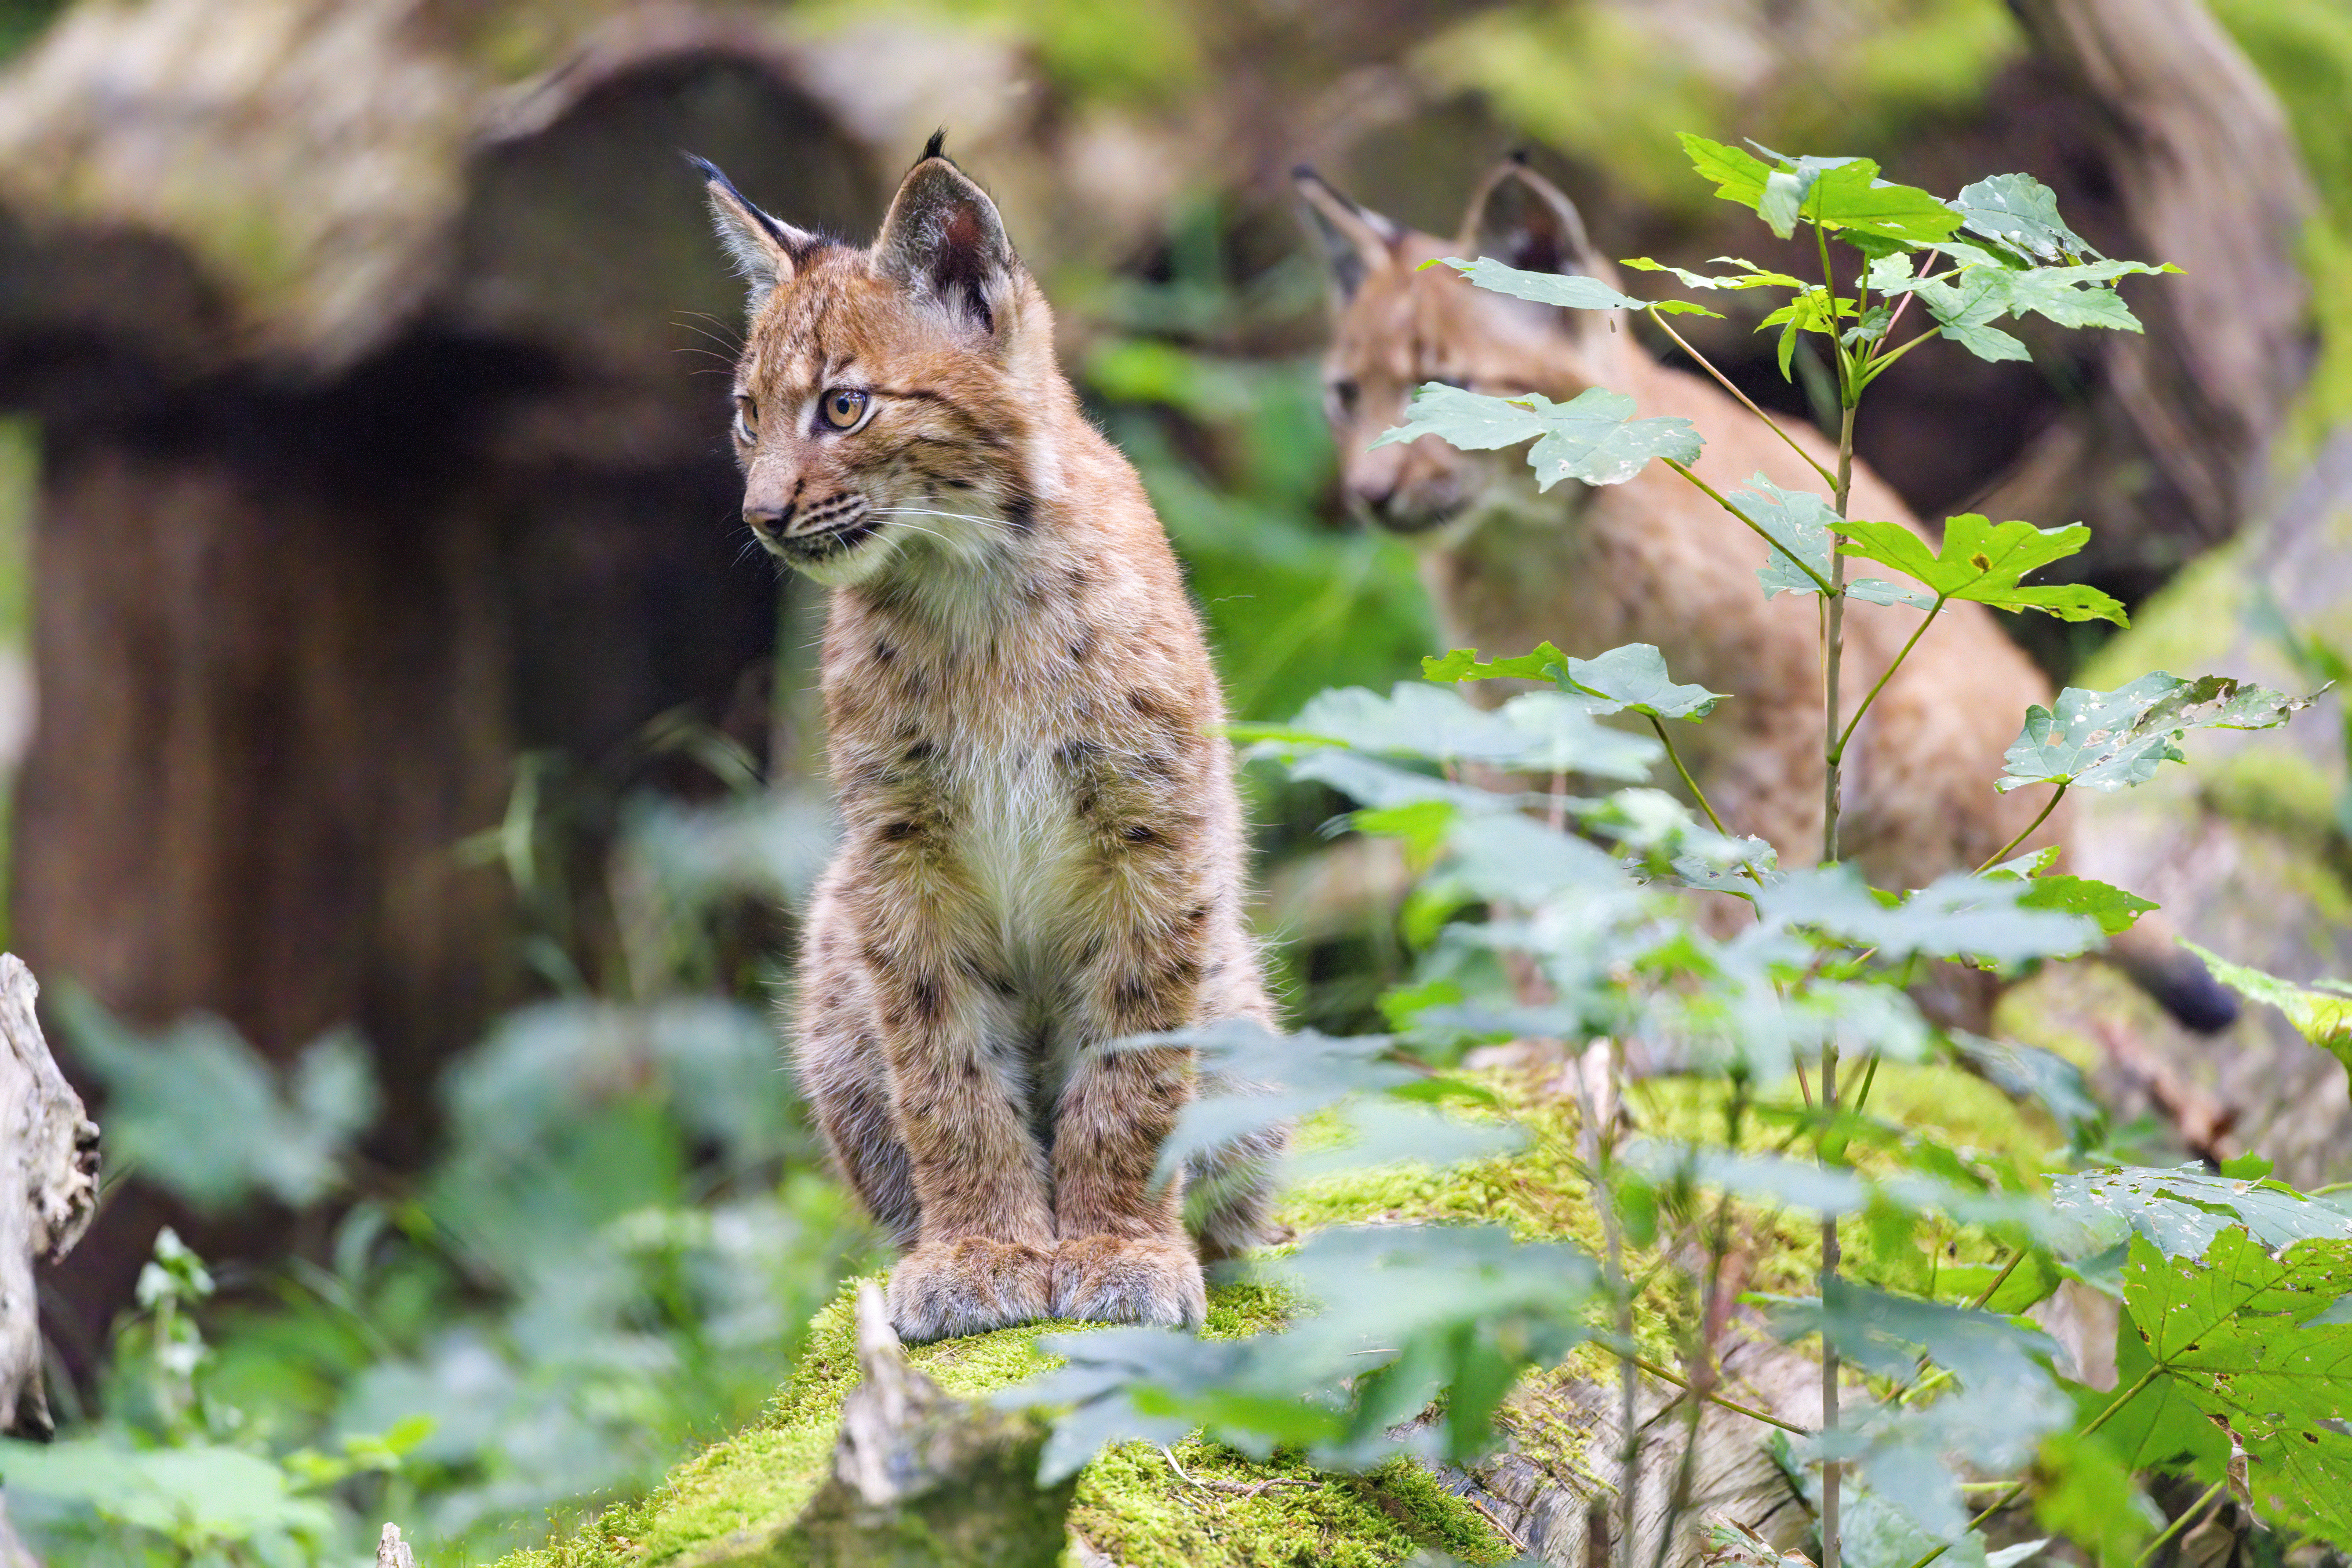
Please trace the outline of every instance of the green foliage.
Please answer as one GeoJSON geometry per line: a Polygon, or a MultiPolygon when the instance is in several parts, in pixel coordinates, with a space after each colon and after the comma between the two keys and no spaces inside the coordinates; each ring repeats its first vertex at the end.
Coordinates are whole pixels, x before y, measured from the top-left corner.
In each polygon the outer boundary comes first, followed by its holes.
{"type": "Polygon", "coordinates": [[[2294,698],[2226,678],[2209,676],[2191,680],[2156,671],[2110,693],[2067,688],[2058,696],[2054,710],[2030,706],[2023,731],[2005,754],[2005,772],[1994,785],[2003,793],[2040,783],[2111,792],[2147,782],[2165,761],[2186,761],[2178,744],[2192,728],[2253,729],[2275,727],[2314,700],[2314,697],[2294,698]]]}
{"type": "Polygon", "coordinates": [[[1654,310],[1663,313],[1717,314],[1687,300],[1645,301],[1624,295],[1588,275],[1528,271],[1515,268],[1488,257],[1474,259],[1443,258],[1443,264],[1454,268],[1476,287],[1538,303],[1578,310],[1654,310]]]}
{"type": "Polygon", "coordinates": [[[1567,479],[1591,484],[1617,484],[1632,479],[1654,456],[1686,464],[1696,461],[1702,442],[1688,421],[1675,416],[1635,419],[1632,398],[1602,388],[1591,387],[1566,404],[1557,404],[1537,393],[1504,399],[1431,382],[1417,392],[1408,408],[1408,423],[1386,433],[1372,444],[1377,447],[1433,435],[1465,450],[1490,450],[1535,440],[1528,458],[1542,491],[1567,479]]]}
{"type": "Polygon", "coordinates": [[[1993,525],[1981,514],[1964,514],[1948,519],[1940,549],[1933,551],[1916,532],[1897,523],[1837,521],[1832,524],[1852,554],[1890,566],[1932,589],[1937,605],[1951,599],[1969,600],[2012,612],[2032,608],[2068,620],[2107,619],[2121,626],[2129,624],[2122,605],[2109,596],[2084,584],[2021,585],[2021,576],[2078,552],[2089,537],[2089,530],[2079,524],[2046,531],[2018,521],[1993,525]]]}
{"type": "Polygon", "coordinates": [[[2322,979],[2313,988],[2295,984],[2251,967],[2234,963],[2185,939],[2183,943],[2204,962],[2215,978],[2247,998],[2277,1008],[2306,1040],[2336,1056],[2352,1073],[2352,988],[2344,982],[2322,979]]]}
{"type": "Polygon", "coordinates": [[[2326,1321],[2352,1279],[2352,1239],[2302,1240],[2274,1255],[2241,1227],[2222,1229],[2201,1258],[2168,1256],[2144,1237],[2134,1237],[2122,1284],[2129,1327],[2144,1346],[2147,1370],[2138,1375],[2153,1399],[2177,1401],[2225,1428],[2245,1450],[2254,1506],[2280,1521],[2338,1541],[2352,1539],[2352,1439],[2340,1429],[2346,1387],[2352,1384],[2352,1322],[2326,1321]]]}
{"type": "Polygon", "coordinates": [[[306,1047],[284,1079],[225,1024],[201,1016],[180,1023],[160,1038],[143,1041],[128,1032],[80,990],[61,986],[56,1005],[74,1051],[110,1089],[107,1128],[110,1160],[139,1172],[204,1213],[221,1213],[260,1193],[296,1208],[314,1202],[345,1184],[344,1159],[354,1138],[374,1119],[378,1096],[364,1050],[348,1032],[331,1035],[306,1047]]]}
{"type": "MultiPolygon", "coordinates": [[[[2155,906],[2126,889],[2051,871],[2048,852],[1942,877],[1925,889],[1874,889],[1849,865],[1782,870],[1784,847],[1733,838],[1660,792],[1623,787],[1597,799],[1467,789],[1453,773],[1465,763],[1534,772],[1528,721],[1408,685],[1315,700],[1292,725],[1249,730],[1265,755],[1363,804],[1349,826],[1406,839],[1425,874],[1402,924],[1423,957],[1418,981],[1390,1010],[1400,1035],[1303,1038],[1291,1054],[1251,1030],[1193,1036],[1211,1090],[1187,1111],[1164,1168],[1237,1133],[1306,1114],[1327,1142],[1355,1122],[1347,1164],[1444,1167],[1468,1158],[1499,1110],[1414,1055],[1528,1036],[1603,1043],[1570,1070],[1586,1120],[1566,1160],[1592,1194],[1579,1248],[1547,1256],[1499,1231],[1405,1225],[1310,1237],[1294,1265],[1302,1318],[1264,1342],[1205,1344],[1148,1331],[1097,1337],[1033,1396],[1062,1406],[1054,1448],[1063,1471],[1106,1444],[1199,1430],[1251,1453],[1301,1447],[1320,1465],[1360,1466],[1407,1442],[1458,1458],[1486,1444],[1510,1381],[1565,1356],[1626,1356],[1637,1342],[1633,1248],[1697,1299],[1715,1287],[1735,1209],[1799,1212],[1870,1250],[1864,1284],[1822,1243],[1818,1292],[1769,1303],[1780,1333],[1832,1347],[1871,1387],[1848,1421],[1786,1450],[1827,1491],[1853,1479],[1842,1552],[1856,1564],[2015,1563],[2045,1543],[1990,1552],[1978,1525],[2023,1495],[2107,1561],[2135,1552],[2151,1532],[2137,1484],[2145,1472],[2211,1461],[2217,1414],[2263,1458],[2265,1509],[2284,1523],[2342,1539],[2340,1431],[2316,1425],[2317,1389],[2347,1378],[2334,1300],[2352,1293],[2346,1212],[2269,1179],[2267,1167],[1990,1172],[1864,1110],[1881,1060],[1961,1059],[2049,1112],[2086,1162],[2105,1142],[2105,1119],[2077,1072],[2047,1055],[1932,1030],[1904,992],[1927,960],[2004,969],[2085,952],[2155,906]],[[2011,1318],[2071,1279],[2121,1293],[2134,1320],[2162,1326],[2108,1400],[2061,1387],[2048,1341],[2011,1318]],[[1651,1072],[1684,1079],[1723,1129],[1631,1136],[1591,1107],[1623,1083],[1623,1041],[1638,1041],[1651,1072]],[[1744,899],[1754,916],[1728,938],[1709,935],[1666,895],[1675,886],[1744,899]],[[1999,1265],[1956,1254],[1949,1279],[1919,1255],[1926,1236],[1970,1236],[1999,1265]],[[1964,1505],[1953,1464],[2017,1479],[1979,1514],[1964,1505]],[[1744,1130],[1760,1123],[1780,1142],[1752,1148],[1744,1130]]],[[[1882,180],[1868,161],[1788,156],[1685,137],[1701,175],[1784,237],[1810,226],[1824,261],[1819,284],[1727,258],[1728,275],[1637,264],[1702,289],[1780,289],[1783,365],[1800,331],[1823,336],[1849,412],[1880,373],[1937,333],[1892,343],[1895,319],[1916,300],[1945,335],[1990,358],[2026,353],[1994,321],[2032,312],[2062,326],[2138,329],[2115,283],[2164,268],[2094,258],[2038,181],[2014,174],[1976,183],[1953,202],[1882,180]],[[1861,253],[1843,284],[1830,243],[1861,253]]],[[[1844,501],[1759,480],[1734,497],[1698,488],[1773,546],[1759,588],[1907,603],[1929,610],[1899,664],[1951,600],[2121,623],[2122,607],[2092,589],[2023,580],[2083,548],[2088,531],[1956,516],[1935,548],[1905,528],[1843,518],[1844,501]],[[1843,581],[1848,558],[1878,561],[1926,589],[1843,581]]],[[[2229,680],[2156,676],[2031,711],[1999,784],[2118,789],[2147,781],[2190,728],[2274,726],[2306,701],[2229,680]]],[[[1621,483],[1659,456],[1689,479],[1698,435],[1598,387],[1565,405],[1429,385],[1386,442],[1434,436],[1475,451],[1530,443],[1539,482],[1621,483]]],[[[1633,644],[1583,659],[1551,644],[1490,660],[1467,648],[1423,661],[1429,681],[1533,680],[1561,735],[1543,760],[1574,765],[1580,722],[1616,712],[1648,721],[1699,809],[1714,819],[1662,721],[1703,721],[1720,695],[1675,681],[1657,648],[1633,644]]],[[[1663,310],[1588,280],[1535,279],[1487,260],[1453,263],[1472,285],[1569,309],[1663,310]]],[[[1822,728],[1833,810],[1841,757],[1880,687],[1849,720],[1830,698],[1822,728]]],[[[1681,1326],[1680,1353],[1701,1365],[1713,1350],[1703,1316],[1681,1326]]],[[[1528,1158],[1561,1158],[1553,1129],[1527,1118],[1528,1158]]],[[[1825,658],[1841,656],[1835,617],[1823,616],[1825,658]]],[[[1454,1213],[1390,1203],[1392,1219],[1454,1213]]]]}

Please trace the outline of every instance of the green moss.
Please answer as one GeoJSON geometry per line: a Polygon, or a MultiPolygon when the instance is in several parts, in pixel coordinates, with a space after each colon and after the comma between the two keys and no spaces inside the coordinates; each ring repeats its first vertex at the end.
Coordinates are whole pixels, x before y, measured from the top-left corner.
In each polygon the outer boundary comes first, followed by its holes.
{"type": "Polygon", "coordinates": [[[2283,747],[2247,747],[2204,765],[2198,779],[2201,799],[2210,810],[2238,822],[2268,829],[2306,843],[2323,844],[2334,831],[2336,784],[2327,772],[2303,753],[2283,747]]]}
{"type": "MultiPolygon", "coordinates": [[[[1402,1459],[1362,1477],[1319,1474],[1293,1456],[1265,1464],[1196,1436],[1166,1451],[1137,1443],[1100,1456],[1079,1478],[1071,1525],[1129,1568],[1306,1563],[1384,1568],[1428,1549],[1476,1563],[1504,1562],[1510,1550],[1490,1524],[1423,1468],[1402,1459]]],[[[757,1424],[680,1467],[652,1498],[613,1509],[572,1538],[507,1559],[506,1568],[617,1568],[617,1564],[694,1564],[732,1538],[772,1533],[803,1509],[826,1475],[840,1406],[856,1381],[851,1286],[815,1316],[794,1373],[757,1424]]],[[[1441,1171],[1409,1166],[1332,1175],[1293,1190],[1279,1216],[1301,1229],[1342,1223],[1432,1221],[1498,1223],[1526,1240],[1568,1240],[1598,1251],[1601,1230],[1575,1163],[1577,1115],[1538,1072],[1479,1074],[1531,1136],[1518,1153],[1441,1171]]],[[[1984,1168],[2027,1172],[2043,1167],[2060,1144],[2055,1131],[1979,1080],[1950,1068],[1882,1066],[1874,1077],[1870,1111],[1901,1125],[1933,1129],[1937,1142],[1984,1168]]],[[[1613,1375],[1607,1354],[1587,1345],[1565,1363],[1525,1378],[1499,1418],[1532,1461],[1590,1494],[1607,1489],[1585,1455],[1566,1389],[1613,1375]]],[[[1039,1336],[1084,1327],[1049,1321],[912,1349],[908,1358],[951,1394],[976,1398],[1025,1380],[1054,1363],[1035,1345],[1039,1336]]],[[[1752,1288],[1774,1292],[1806,1289],[1819,1267],[1819,1226],[1811,1215],[1736,1206],[1752,1288]]],[[[1975,1262],[1990,1255],[1990,1245],[1929,1224],[1916,1232],[1851,1226],[1846,1259],[1856,1278],[1922,1284],[1938,1257],[1975,1262]]],[[[1722,1136],[1722,1084],[1660,1079],[1633,1086],[1627,1107],[1642,1131],[1667,1139],[1722,1136]]],[[[1653,1279],[1636,1307],[1636,1341],[1654,1360],[1678,1361],[1694,1306],[1654,1256],[1635,1250],[1627,1259],[1634,1277],[1653,1279]]],[[[1293,1304],[1284,1291],[1260,1283],[1213,1284],[1206,1337],[1234,1338],[1281,1328],[1293,1304]]],[[[1776,1147],[1786,1128],[1750,1117],[1741,1141],[1751,1151],[1776,1147]]],[[[1892,1169],[1894,1154],[1857,1148],[1864,1168],[1892,1169]]]]}

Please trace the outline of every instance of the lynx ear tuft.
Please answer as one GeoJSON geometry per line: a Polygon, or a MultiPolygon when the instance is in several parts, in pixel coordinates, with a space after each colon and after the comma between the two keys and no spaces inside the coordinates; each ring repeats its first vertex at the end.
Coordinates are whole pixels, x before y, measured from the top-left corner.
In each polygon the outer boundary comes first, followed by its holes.
{"type": "Polygon", "coordinates": [[[1326,182],[1312,167],[1302,163],[1293,170],[1293,182],[1307,225],[1321,247],[1337,302],[1345,305],[1372,271],[1391,265],[1394,244],[1403,233],[1393,221],[1356,205],[1326,182]]]}
{"type": "Polygon", "coordinates": [[[877,270],[983,332],[993,335],[1014,295],[1021,265],[1005,233],[1000,213],[984,191],[936,150],[945,132],[938,132],[927,147],[925,157],[910,170],[893,201],[872,252],[877,270]]]}
{"type": "Polygon", "coordinates": [[[1490,173],[1472,197],[1461,240],[1468,255],[1490,257],[1523,271],[1591,274],[1597,266],[1581,219],[1572,202],[1551,183],[1525,164],[1524,154],[1516,154],[1490,173]]]}
{"type": "Polygon", "coordinates": [[[816,235],[795,228],[751,204],[719,167],[689,153],[687,159],[702,174],[718,237],[748,288],[747,312],[756,313],[775,288],[791,279],[821,240],[816,235]]]}

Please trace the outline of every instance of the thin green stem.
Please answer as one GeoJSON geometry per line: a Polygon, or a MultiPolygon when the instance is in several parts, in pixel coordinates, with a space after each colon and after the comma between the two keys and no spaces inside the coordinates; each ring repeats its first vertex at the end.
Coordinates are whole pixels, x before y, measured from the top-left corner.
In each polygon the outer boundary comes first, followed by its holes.
{"type": "Polygon", "coordinates": [[[1732,837],[1680,758],[1678,752],[1660,719],[1652,714],[1648,720],[1661,742],[1678,775],[1689,790],[1716,831],[1727,837],[1732,837]]]}
{"type": "Polygon", "coordinates": [[[1856,729],[1892,676],[1901,666],[1926,631],[1935,621],[1948,599],[1939,595],[1934,605],[1865,697],[1838,738],[1832,754],[1833,760],[1840,762],[1856,729]]]}
{"type": "MultiPolygon", "coordinates": [[[[1821,1568],[1838,1568],[1840,1551],[1840,1470],[1834,1460],[1823,1466],[1821,1518],[1822,1556],[1821,1568]]],[[[1829,1335],[1823,1332],[1821,1361],[1822,1431],[1825,1434],[1837,1430],[1840,1424],[1839,1392],[1840,1355],[1829,1335]]],[[[1822,1260],[1818,1282],[1825,1301],[1837,1277],[1842,1253],[1836,1216],[1825,1215],[1822,1222],[1822,1260]]],[[[1822,1106],[1833,1119],[1835,1111],[1837,1052],[1833,1044],[1824,1047],[1822,1069],[1822,1106]]]]}
{"type": "Polygon", "coordinates": [[[2135,1568],[2150,1562],[2165,1544],[2200,1515],[2229,1486],[2226,1475],[2223,1479],[2215,1483],[2155,1538],[2135,1561],[2135,1568]]]}
{"type": "Polygon", "coordinates": [[[1653,305],[1648,312],[1654,322],[1687,354],[1748,411],[1761,420],[1827,483],[1834,483],[1833,476],[1784,429],[1682,336],[1653,305]]]}
{"type": "MultiPolygon", "coordinates": [[[[2122,1408],[2157,1376],[2160,1367],[2152,1366],[2132,1386],[2122,1393],[2093,1420],[2081,1428],[2081,1435],[2087,1436],[2095,1431],[2122,1408]]],[[[2019,1481],[1971,1519],[1961,1532],[1963,1536],[2013,1503],[2026,1491],[2026,1482],[2019,1481]]],[[[1949,1550],[1950,1542],[1935,1547],[1911,1564],[1908,1568],[1927,1568],[1949,1550]]]]}
{"type": "Polygon", "coordinates": [[[1811,580],[1825,595],[1833,595],[1837,591],[1829,579],[1795,554],[1783,543],[1685,465],[1670,458],[1662,456],[1658,459],[1684,478],[1757,533],[1811,580]]]}
{"type": "MultiPolygon", "coordinates": [[[[1809,1428],[1785,1421],[1769,1413],[1743,1405],[1710,1391],[1699,1396],[1707,1402],[1800,1436],[1811,1437],[1817,1435],[1809,1428]]],[[[1634,1356],[1630,1359],[1641,1371],[1675,1386],[1689,1390],[1691,1386],[1687,1380],[1646,1358],[1634,1356]]]]}
{"type": "Polygon", "coordinates": [[[1860,1115],[1867,1102],[1873,1088],[1876,1072],[1881,1059],[1874,1050],[1866,1058],[1864,1078],[1852,1107],[1856,1116],[1860,1115]]]}
{"type": "Polygon", "coordinates": [[[1972,1310],[1981,1310],[2020,1266],[2028,1253],[2022,1249],[2018,1251],[1997,1275],[1970,1304],[1972,1310]]]}
{"type": "Polygon", "coordinates": [[[1872,359],[1862,374],[1861,384],[1864,388],[1895,363],[1919,346],[1937,338],[1939,332],[1928,331],[1909,341],[1889,353],[1872,359]]]}
{"type": "Polygon", "coordinates": [[[2014,850],[2036,831],[2050,816],[2065,793],[2068,785],[2062,782],[2040,813],[2027,827],[1977,868],[1976,874],[1979,875],[2002,862],[2014,850]]]}

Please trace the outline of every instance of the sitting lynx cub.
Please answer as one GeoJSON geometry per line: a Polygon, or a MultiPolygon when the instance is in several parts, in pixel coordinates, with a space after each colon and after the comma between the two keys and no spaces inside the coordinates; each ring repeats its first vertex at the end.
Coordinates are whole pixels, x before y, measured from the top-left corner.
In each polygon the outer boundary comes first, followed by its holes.
{"type": "MultiPolygon", "coordinates": [[[[1783,488],[1819,489],[1819,477],[1757,417],[1700,376],[1662,366],[1634,341],[1619,314],[1552,309],[1474,288],[1432,258],[1488,256],[1522,269],[1586,274],[1616,287],[1615,271],[1591,249],[1574,205],[1549,182],[1515,161],[1497,166],[1478,187],[1456,239],[1412,232],[1350,202],[1303,168],[1297,187],[1329,264],[1337,321],[1327,362],[1328,413],[1342,455],[1347,497],[1381,528],[1427,542],[1422,569],[1450,644],[1515,655],[1548,639],[1580,658],[1631,641],[1656,644],[1675,678],[1735,695],[1706,723],[1676,735],[1686,762],[1732,832],[1759,834],[1793,857],[1820,843],[1823,776],[1817,599],[1787,594],[1766,601],[1756,579],[1769,547],[1684,479],[1658,464],[1618,487],[1565,482],[1540,495],[1521,451],[1464,452],[1433,437],[1375,448],[1420,384],[1437,381],[1496,395],[1536,392],[1563,402],[1595,385],[1633,395],[1640,415],[1686,416],[1706,438],[1696,471],[1726,492],[1759,473],[1783,488]]],[[[1887,682],[1846,759],[1840,849],[1882,887],[1912,888],[1984,862],[2026,827],[2048,796],[1991,788],[2029,705],[2052,703],[2049,683],[1979,604],[1956,602],[1887,682]]],[[[2116,942],[2113,957],[2187,1024],[2213,1029],[2235,1016],[2234,1002],[2157,927],[2146,925],[2116,942]]],[[[1917,626],[1919,611],[1848,601],[1843,685],[1849,715],[1917,626]]],[[[1855,464],[1850,515],[1917,526],[1907,507],[1873,471],[1855,464]]],[[[2063,843],[2069,814],[2063,805],[2024,846],[2063,843]]],[[[1801,426],[1790,432],[1825,468],[1836,451],[1801,426]]]]}
{"type": "MultiPolygon", "coordinates": [[[[863,1202],[905,1249],[888,1281],[889,1315],[902,1337],[930,1340],[1047,1316],[1194,1326],[1205,1312],[1200,1251],[1182,1226],[1182,1182],[1151,1187],[1158,1150],[1194,1088],[1188,1052],[1105,1049],[1116,1037],[1237,1017],[1272,1023],[1258,958],[1244,926],[1244,837],[1218,684],[1171,551],[1134,470],[1088,424],[1055,362],[1051,315],[985,194],[942,154],[937,136],[905,179],[870,249],[799,230],[753,208],[715,168],[703,165],[720,237],[750,285],[750,331],[735,379],[734,441],[746,478],[742,516],[767,550],[832,590],[821,671],[844,838],[810,909],[800,973],[796,1064],[828,1145],[863,1202]]],[[[1267,1145],[1236,1147],[1193,1177],[1210,1187],[1200,1244],[1214,1255],[1259,1239],[1267,1145]]]]}

